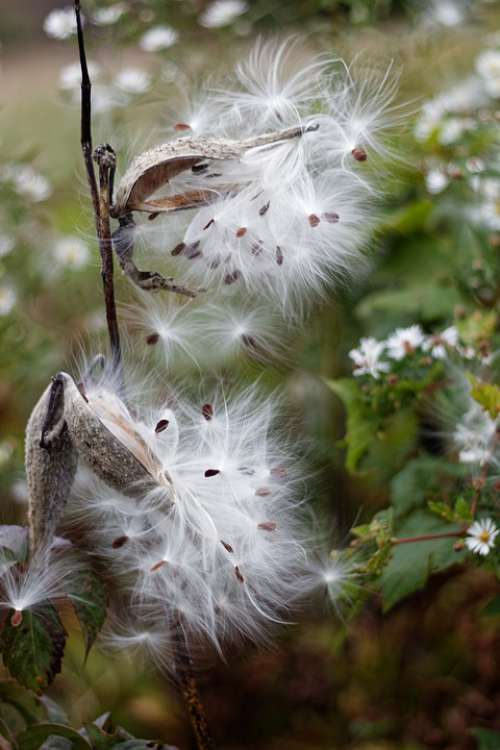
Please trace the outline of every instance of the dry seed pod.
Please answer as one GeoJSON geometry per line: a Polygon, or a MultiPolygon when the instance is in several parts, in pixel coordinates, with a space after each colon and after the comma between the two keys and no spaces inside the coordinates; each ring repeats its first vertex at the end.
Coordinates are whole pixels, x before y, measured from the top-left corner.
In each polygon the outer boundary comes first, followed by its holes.
{"type": "Polygon", "coordinates": [[[150,450],[135,428],[124,404],[116,397],[86,395],[81,393],[71,376],[61,372],[59,376],[64,380],[65,400],[65,418],[70,436],[80,459],[99,477],[109,485],[130,496],[136,496],[146,491],[163,488],[167,496],[172,499],[172,486],[171,481],[158,460],[150,450]]]}
{"type": "Polygon", "coordinates": [[[33,410],[27,425],[25,448],[25,462],[29,496],[29,518],[30,550],[32,555],[53,539],[73,483],[77,465],[77,455],[64,418],[64,389],[54,381],[46,390],[33,410]]]}
{"type": "MultiPolygon", "coordinates": [[[[168,212],[195,207],[211,200],[212,192],[200,190],[180,195],[174,195],[153,200],[147,200],[174,177],[185,170],[191,169],[202,161],[225,161],[238,159],[251,149],[301,136],[305,130],[299,126],[239,141],[219,139],[209,140],[184,137],[154,147],[136,157],[119,183],[115,205],[113,207],[113,215],[118,218],[132,211],[144,211],[153,213],[168,212]]],[[[306,130],[316,129],[316,126],[310,126],[306,130]]]]}

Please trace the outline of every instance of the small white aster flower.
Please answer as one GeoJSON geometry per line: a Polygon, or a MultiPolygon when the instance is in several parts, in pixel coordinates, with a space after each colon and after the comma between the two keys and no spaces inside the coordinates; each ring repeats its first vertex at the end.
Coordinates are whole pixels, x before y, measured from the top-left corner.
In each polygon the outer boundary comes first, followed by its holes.
{"type": "Polygon", "coordinates": [[[389,371],[390,367],[389,363],[381,361],[381,356],[385,350],[385,342],[381,342],[372,337],[361,339],[359,348],[349,351],[349,357],[354,361],[354,375],[359,376],[365,374],[370,374],[373,378],[378,378],[381,373],[389,371]]]}
{"type": "Polygon", "coordinates": [[[440,169],[431,169],[426,173],[425,178],[426,187],[429,193],[433,194],[437,194],[441,192],[446,188],[449,183],[449,179],[447,175],[440,169]]]}
{"type": "Polygon", "coordinates": [[[139,42],[139,46],[145,51],[150,52],[156,52],[173,46],[177,40],[178,34],[176,30],[171,27],[163,25],[160,25],[153,27],[143,34],[139,42]]]}
{"type": "Polygon", "coordinates": [[[13,440],[8,439],[0,441],[0,467],[3,466],[9,462],[14,452],[14,445],[13,440]]]}
{"type": "Polygon", "coordinates": [[[115,84],[123,91],[130,94],[141,94],[148,90],[151,84],[151,76],[145,71],[138,68],[126,68],[119,72],[115,79],[115,84]]]}
{"type": "Polygon", "coordinates": [[[478,57],[476,61],[476,69],[482,80],[488,95],[494,98],[500,97],[500,50],[489,49],[482,52],[478,57]]]}
{"type": "Polygon", "coordinates": [[[55,39],[64,40],[69,38],[76,33],[76,22],[74,10],[72,6],[67,6],[63,8],[55,9],[48,14],[45,19],[43,25],[44,30],[47,35],[55,39]]]}
{"type": "Polygon", "coordinates": [[[1,232],[0,237],[0,258],[4,257],[10,253],[15,246],[15,242],[14,238],[10,235],[1,232]]]}
{"type": "Polygon", "coordinates": [[[6,282],[0,284],[0,315],[5,316],[9,315],[15,307],[17,300],[17,293],[14,287],[6,282]]]}
{"type": "Polygon", "coordinates": [[[29,165],[7,165],[3,170],[3,178],[13,182],[15,188],[18,193],[23,196],[34,202],[40,202],[46,200],[50,195],[52,191],[52,187],[47,179],[29,165]]]}
{"type": "Polygon", "coordinates": [[[465,19],[465,14],[463,5],[455,0],[435,0],[425,14],[424,21],[431,25],[436,24],[448,28],[452,28],[463,23],[465,19]]]}
{"type": "Polygon", "coordinates": [[[406,356],[412,354],[423,345],[425,338],[422,329],[416,324],[404,329],[397,329],[394,333],[390,335],[386,342],[387,354],[390,358],[398,361],[403,359],[406,356]]]}
{"type": "Polygon", "coordinates": [[[58,240],[55,244],[53,250],[54,259],[62,266],[72,269],[78,270],[84,267],[88,262],[90,258],[90,251],[88,245],[82,240],[75,236],[67,236],[58,240]]]}
{"type": "Polygon", "coordinates": [[[95,24],[104,26],[111,25],[117,22],[127,10],[126,2],[118,2],[107,7],[99,8],[93,12],[92,19],[95,24]]]}
{"type": "Polygon", "coordinates": [[[468,549],[475,553],[485,556],[494,548],[496,538],[500,532],[490,517],[475,522],[468,528],[465,543],[468,549]]]}
{"type": "Polygon", "coordinates": [[[240,0],[216,0],[212,2],[201,15],[199,20],[201,25],[207,28],[217,28],[229,25],[237,18],[246,12],[248,8],[247,3],[240,0]]]}
{"type": "Polygon", "coordinates": [[[434,357],[438,359],[445,359],[449,350],[457,347],[459,339],[458,331],[455,326],[450,326],[438,334],[427,337],[423,343],[422,348],[430,353],[434,357]]]}
{"type": "MultiPolygon", "coordinates": [[[[59,87],[64,90],[71,91],[80,88],[81,82],[81,70],[80,65],[78,63],[65,66],[61,69],[59,76],[59,87]]],[[[100,67],[95,63],[89,60],[88,65],[89,74],[93,82],[97,78],[100,72],[100,67]]]]}

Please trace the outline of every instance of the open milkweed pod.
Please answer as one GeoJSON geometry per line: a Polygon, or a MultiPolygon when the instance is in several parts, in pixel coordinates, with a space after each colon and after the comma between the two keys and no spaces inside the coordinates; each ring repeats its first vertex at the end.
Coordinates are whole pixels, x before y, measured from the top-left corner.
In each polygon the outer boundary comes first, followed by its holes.
{"type": "Polygon", "coordinates": [[[307,130],[314,126],[305,129],[299,126],[265,134],[240,141],[220,139],[197,139],[184,137],[158,145],[136,157],[120,181],[112,214],[117,218],[124,216],[132,211],[141,211],[153,213],[168,212],[191,208],[208,203],[216,198],[217,194],[207,186],[207,190],[195,190],[180,194],[155,199],[151,197],[177,175],[198,165],[202,162],[223,161],[233,161],[238,159],[251,149],[273,144],[301,136],[307,130]]]}
{"type": "Polygon", "coordinates": [[[139,426],[130,414],[125,404],[116,393],[103,387],[86,389],[77,387],[71,376],[61,372],[57,377],[64,379],[66,400],[65,415],[69,433],[79,456],[96,475],[112,487],[132,497],[148,491],[159,489],[164,490],[166,499],[172,502],[172,486],[170,478],[163,468],[161,463],[140,434],[139,426]]]}

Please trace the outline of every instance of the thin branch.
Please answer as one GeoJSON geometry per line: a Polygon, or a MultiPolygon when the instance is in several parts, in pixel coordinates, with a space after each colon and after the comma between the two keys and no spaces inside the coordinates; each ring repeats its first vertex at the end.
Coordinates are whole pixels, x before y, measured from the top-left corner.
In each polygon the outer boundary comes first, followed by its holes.
{"type": "Polygon", "coordinates": [[[92,201],[101,260],[101,272],[108,330],[114,367],[121,368],[121,350],[113,280],[113,254],[110,221],[110,207],[113,200],[112,196],[115,168],[115,153],[109,145],[97,147],[95,154],[92,153],[91,108],[91,82],[88,70],[81,14],[80,0],[73,0],[76,19],[80,64],[82,77],[81,90],[81,145],[92,201]],[[96,180],[93,159],[97,162],[99,169],[99,189],[96,180]]]}
{"type": "Polygon", "coordinates": [[[465,535],[467,528],[466,526],[465,528],[458,531],[443,532],[439,533],[422,535],[411,537],[394,538],[391,540],[394,545],[409,543],[430,541],[447,538],[459,538],[465,535]]]}

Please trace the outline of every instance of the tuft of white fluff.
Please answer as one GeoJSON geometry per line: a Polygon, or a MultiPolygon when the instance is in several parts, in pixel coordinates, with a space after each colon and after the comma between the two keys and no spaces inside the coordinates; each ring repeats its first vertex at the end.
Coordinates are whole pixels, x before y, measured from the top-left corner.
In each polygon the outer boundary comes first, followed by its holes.
{"type": "MultiPolygon", "coordinates": [[[[300,317],[310,301],[335,284],[357,276],[367,268],[364,249],[374,218],[373,196],[380,190],[380,171],[370,168],[373,158],[394,156],[383,135],[389,128],[401,123],[405,111],[396,103],[397,77],[390,67],[381,73],[360,71],[359,76],[341,61],[320,54],[302,63],[298,37],[281,43],[259,40],[246,60],[239,63],[224,88],[213,87],[205,93],[198,116],[190,114],[177,126],[191,136],[228,138],[240,141],[291,128],[298,134],[247,148],[239,159],[203,162],[171,179],[167,190],[172,194],[198,190],[211,197],[207,205],[184,212],[175,225],[177,236],[168,253],[171,263],[182,265],[186,283],[199,285],[226,298],[246,293],[263,297],[291,318],[300,317]]],[[[156,232],[148,238],[165,254],[165,233],[156,232]]],[[[167,230],[170,239],[173,225],[169,216],[167,230]]]]}
{"type": "MultiPolygon", "coordinates": [[[[128,617],[123,620],[118,609],[114,616],[118,628],[113,642],[112,622],[106,638],[112,643],[135,645],[142,630],[165,631],[165,648],[180,627],[191,653],[203,642],[221,651],[225,642],[248,638],[262,640],[271,624],[285,621],[311,586],[306,547],[308,533],[304,518],[304,475],[291,440],[276,428],[276,397],[262,398],[255,386],[237,394],[227,394],[221,385],[196,400],[172,394],[165,403],[125,415],[133,429],[120,434],[125,442],[129,434],[139,435],[160,473],[168,477],[173,489],[168,503],[160,486],[131,500],[95,480],[72,505],[77,522],[86,521],[92,553],[106,561],[106,568],[127,606],[128,617]]],[[[120,399],[111,381],[108,387],[101,381],[99,389],[101,399],[110,405],[120,399]]],[[[86,393],[92,403],[92,389],[87,382],[86,393]]]]}

